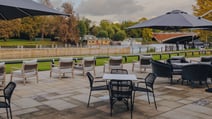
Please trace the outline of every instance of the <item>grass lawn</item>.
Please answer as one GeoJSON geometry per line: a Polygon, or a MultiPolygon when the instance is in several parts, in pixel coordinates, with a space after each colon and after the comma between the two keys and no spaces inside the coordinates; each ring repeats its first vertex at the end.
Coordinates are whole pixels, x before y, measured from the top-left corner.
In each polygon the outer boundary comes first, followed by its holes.
{"type": "Polygon", "coordinates": [[[34,46],[42,44],[43,45],[59,44],[62,44],[60,42],[50,41],[49,39],[41,40],[34,41],[19,39],[10,39],[6,41],[0,40],[0,46],[15,46],[19,45],[28,46],[34,46]]]}

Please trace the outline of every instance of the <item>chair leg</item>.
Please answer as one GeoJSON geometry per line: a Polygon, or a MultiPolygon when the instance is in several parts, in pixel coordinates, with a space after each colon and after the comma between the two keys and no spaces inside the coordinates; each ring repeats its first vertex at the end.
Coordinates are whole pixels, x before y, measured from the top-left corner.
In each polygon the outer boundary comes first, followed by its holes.
{"type": "Polygon", "coordinates": [[[6,108],[7,118],[8,119],[9,119],[9,113],[8,115],[9,111],[8,113],[8,108],[6,108]]]}
{"type": "Polygon", "coordinates": [[[147,93],[148,103],[150,104],[149,94],[148,90],[147,93]]]}
{"type": "Polygon", "coordinates": [[[12,83],[13,74],[11,74],[10,80],[12,83]]]}
{"type": "Polygon", "coordinates": [[[208,89],[209,87],[209,86],[207,82],[207,81],[206,79],[205,83],[207,87],[208,89]]]}
{"type": "Polygon", "coordinates": [[[52,71],[50,71],[50,80],[52,77],[52,71]]]}
{"type": "Polygon", "coordinates": [[[152,92],[154,101],[155,107],[157,111],[157,107],[155,97],[154,92],[152,92]]]}
{"type": "Polygon", "coordinates": [[[103,69],[103,73],[105,73],[105,70],[106,66],[104,65],[103,69]]]}
{"type": "Polygon", "coordinates": [[[38,84],[39,82],[38,73],[37,75],[36,73],[36,78],[38,84]]]}
{"type": "Polygon", "coordinates": [[[132,96],[130,100],[131,104],[131,109],[130,107],[131,113],[131,119],[132,119],[133,115],[133,111],[134,105],[133,97],[132,96]]]}
{"type": "Polygon", "coordinates": [[[132,72],[134,72],[134,63],[132,66],[132,72]]]}
{"type": "Polygon", "coordinates": [[[90,89],[89,97],[87,105],[88,108],[89,106],[91,93],[91,91],[90,89]]]}
{"type": "Polygon", "coordinates": [[[113,103],[113,101],[114,100],[110,99],[110,115],[112,116],[113,103]]]}
{"type": "Polygon", "coordinates": [[[72,78],[74,78],[74,71],[72,71],[72,78]]]}
{"type": "Polygon", "coordinates": [[[11,119],[12,119],[12,114],[11,107],[9,108],[10,112],[10,115],[11,119]]]}
{"type": "Polygon", "coordinates": [[[24,77],[24,86],[26,83],[26,77],[24,77]]]}
{"type": "Polygon", "coordinates": [[[94,68],[94,77],[96,77],[96,73],[94,68]]]}

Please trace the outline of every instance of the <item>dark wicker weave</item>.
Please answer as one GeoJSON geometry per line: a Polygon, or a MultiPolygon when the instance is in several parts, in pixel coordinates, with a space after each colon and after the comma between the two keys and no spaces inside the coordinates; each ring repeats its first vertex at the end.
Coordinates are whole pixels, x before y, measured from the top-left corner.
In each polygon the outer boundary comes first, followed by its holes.
{"type": "Polygon", "coordinates": [[[11,98],[14,90],[16,86],[17,85],[13,82],[9,82],[7,86],[3,89],[3,94],[5,94],[0,96],[0,97],[4,97],[4,101],[0,101],[0,108],[5,108],[6,110],[7,115],[7,119],[9,119],[9,115],[11,119],[12,119],[11,103],[11,98]],[[9,114],[10,112],[10,116],[9,114]]]}
{"type": "Polygon", "coordinates": [[[170,83],[172,84],[172,77],[173,79],[172,74],[172,66],[170,64],[166,64],[158,61],[153,60],[151,61],[152,67],[152,73],[156,74],[158,78],[159,77],[166,77],[170,79],[170,83]]]}

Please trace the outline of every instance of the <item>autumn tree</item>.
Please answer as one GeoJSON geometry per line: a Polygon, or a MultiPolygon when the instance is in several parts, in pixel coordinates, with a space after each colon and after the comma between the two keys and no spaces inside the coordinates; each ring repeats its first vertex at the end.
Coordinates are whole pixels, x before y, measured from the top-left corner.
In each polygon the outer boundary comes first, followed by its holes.
{"type": "MultiPolygon", "coordinates": [[[[208,11],[212,10],[212,1],[210,0],[197,0],[196,5],[193,5],[193,9],[195,17],[196,16],[201,16],[208,12],[208,11]]],[[[196,32],[198,32],[200,37],[202,38],[200,39],[207,42],[208,40],[208,37],[212,37],[211,32],[212,31],[203,30],[199,30],[196,32]]],[[[212,12],[210,13],[209,13],[202,17],[204,18],[212,21],[212,12]]],[[[212,41],[212,39],[209,39],[210,40],[212,41]]]]}
{"type": "Polygon", "coordinates": [[[68,17],[61,17],[59,18],[59,22],[57,32],[58,30],[58,36],[59,36],[61,41],[68,43],[73,43],[71,42],[78,43],[79,41],[79,32],[77,28],[78,22],[78,20],[74,13],[72,5],[69,3],[65,3],[61,6],[65,9],[64,10],[65,13],[71,15],[68,17]]]}
{"type": "MultiPolygon", "coordinates": [[[[52,33],[52,29],[54,25],[55,24],[51,24],[53,23],[52,18],[54,18],[54,16],[37,16],[38,20],[37,22],[39,23],[38,26],[39,24],[41,39],[43,40],[45,36],[50,35],[52,33]]],[[[50,8],[54,8],[53,7],[50,1],[50,0],[40,0],[40,3],[45,5],[46,6],[50,8]]]]}

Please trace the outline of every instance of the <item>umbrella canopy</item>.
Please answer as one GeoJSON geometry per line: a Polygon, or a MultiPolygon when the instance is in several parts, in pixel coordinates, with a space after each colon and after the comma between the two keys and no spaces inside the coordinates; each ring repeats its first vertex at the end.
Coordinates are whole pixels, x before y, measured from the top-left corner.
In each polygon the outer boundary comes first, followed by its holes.
{"type": "Polygon", "coordinates": [[[68,15],[63,13],[62,13],[54,9],[49,8],[44,5],[37,3],[31,0],[0,0],[0,19],[7,20],[18,18],[20,18],[30,16],[48,15],[68,15]]]}
{"type": "Polygon", "coordinates": [[[151,28],[165,30],[173,30],[185,28],[207,28],[212,27],[212,22],[200,17],[195,17],[197,16],[190,15],[183,11],[179,10],[174,10],[170,12],[168,12],[164,15],[159,16],[155,18],[142,22],[132,26],[128,27],[128,29],[143,28],[151,28]]]}

